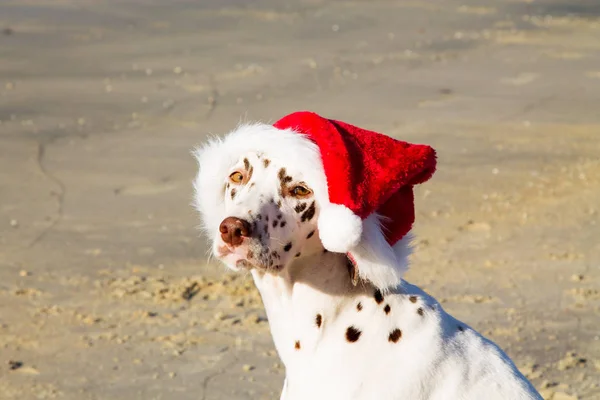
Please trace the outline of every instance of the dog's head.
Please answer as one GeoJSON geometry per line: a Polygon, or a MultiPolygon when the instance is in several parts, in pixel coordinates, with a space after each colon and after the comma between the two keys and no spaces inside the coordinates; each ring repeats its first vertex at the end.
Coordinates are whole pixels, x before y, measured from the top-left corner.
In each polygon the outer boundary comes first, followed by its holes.
{"type": "Polygon", "coordinates": [[[296,133],[278,130],[268,125],[247,125],[239,128],[223,140],[213,140],[195,152],[201,168],[195,183],[196,195],[196,205],[202,215],[203,227],[212,243],[212,253],[232,269],[253,268],[275,272],[282,270],[294,259],[323,250],[318,235],[318,219],[320,199],[328,194],[322,178],[323,174],[318,149],[313,143],[296,133]]]}
{"type": "MultiPolygon", "coordinates": [[[[201,215],[203,229],[211,242],[213,254],[232,269],[253,268],[275,273],[283,270],[295,260],[324,250],[319,235],[319,213],[321,206],[329,204],[328,186],[319,149],[316,144],[300,133],[263,124],[241,125],[223,138],[214,138],[194,152],[200,167],[195,183],[195,205],[201,215]]],[[[392,287],[398,284],[407,266],[407,258],[410,253],[410,234],[392,247],[387,242],[380,226],[378,216],[374,214],[363,221],[362,235],[359,244],[352,250],[350,258],[354,261],[360,277],[370,281],[380,288],[392,287]]]]}

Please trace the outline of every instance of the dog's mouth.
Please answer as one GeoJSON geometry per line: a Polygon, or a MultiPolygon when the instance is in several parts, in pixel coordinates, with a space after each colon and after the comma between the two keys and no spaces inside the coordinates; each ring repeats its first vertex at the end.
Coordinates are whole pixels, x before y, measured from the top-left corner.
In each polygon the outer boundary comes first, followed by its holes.
{"type": "Polygon", "coordinates": [[[255,269],[264,271],[275,272],[280,271],[284,266],[280,263],[281,257],[277,251],[272,251],[268,248],[245,243],[241,245],[234,247],[223,244],[216,247],[215,256],[227,264],[233,266],[237,269],[244,269],[248,270],[255,269]]]}

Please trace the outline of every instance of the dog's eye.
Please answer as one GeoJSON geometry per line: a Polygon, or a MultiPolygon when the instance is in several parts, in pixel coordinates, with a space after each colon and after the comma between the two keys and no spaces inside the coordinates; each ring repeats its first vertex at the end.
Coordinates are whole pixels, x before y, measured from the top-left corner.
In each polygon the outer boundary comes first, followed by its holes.
{"type": "Polygon", "coordinates": [[[235,172],[233,172],[229,177],[230,181],[237,184],[242,183],[243,179],[243,174],[237,171],[235,172]]]}
{"type": "Polygon", "coordinates": [[[311,190],[304,186],[300,185],[294,187],[290,190],[290,194],[295,197],[299,197],[300,198],[309,196],[312,192],[311,190]]]}

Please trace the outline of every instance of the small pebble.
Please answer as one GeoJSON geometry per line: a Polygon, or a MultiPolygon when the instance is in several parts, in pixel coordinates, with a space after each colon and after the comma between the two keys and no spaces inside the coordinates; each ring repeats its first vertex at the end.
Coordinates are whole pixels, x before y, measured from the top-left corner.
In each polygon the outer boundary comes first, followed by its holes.
{"type": "Polygon", "coordinates": [[[242,368],[244,372],[247,372],[251,371],[255,369],[255,367],[251,365],[245,364],[242,368]]]}
{"type": "Polygon", "coordinates": [[[8,361],[9,369],[12,370],[16,370],[22,367],[23,366],[23,362],[19,361],[11,360],[8,361]]]}

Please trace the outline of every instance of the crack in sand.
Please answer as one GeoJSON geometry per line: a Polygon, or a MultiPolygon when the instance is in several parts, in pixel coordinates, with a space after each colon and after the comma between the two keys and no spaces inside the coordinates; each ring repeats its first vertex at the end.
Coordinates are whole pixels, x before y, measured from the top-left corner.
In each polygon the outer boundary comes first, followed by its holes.
{"type": "Polygon", "coordinates": [[[66,193],[66,187],[63,182],[47,170],[44,166],[44,160],[46,147],[48,143],[45,144],[38,141],[37,146],[37,153],[35,161],[38,168],[41,173],[46,179],[54,184],[58,189],[55,196],[57,201],[57,208],[55,217],[48,226],[39,233],[26,247],[30,248],[34,246],[43,239],[48,232],[50,232],[63,217],[64,200],[66,193]]]}
{"type": "Polygon", "coordinates": [[[202,387],[202,396],[200,400],[206,400],[207,396],[207,390],[209,382],[213,379],[225,373],[226,370],[237,363],[239,361],[237,357],[235,355],[233,356],[234,360],[233,361],[226,365],[222,368],[218,370],[214,373],[209,375],[203,380],[202,387]]]}

